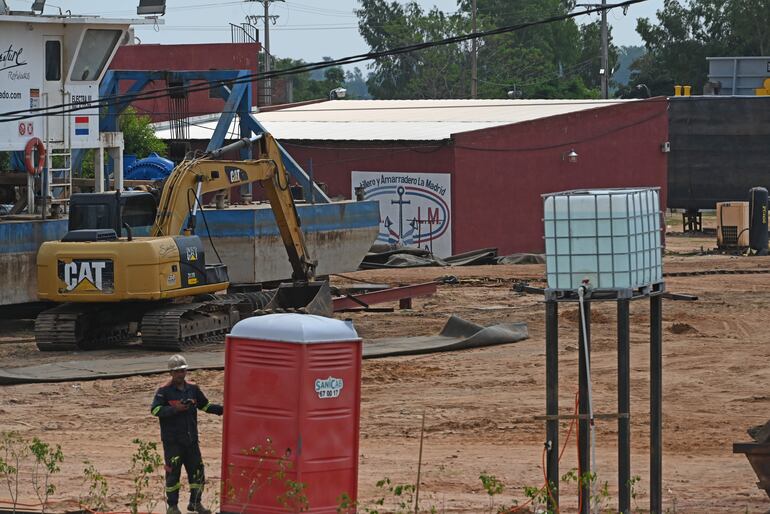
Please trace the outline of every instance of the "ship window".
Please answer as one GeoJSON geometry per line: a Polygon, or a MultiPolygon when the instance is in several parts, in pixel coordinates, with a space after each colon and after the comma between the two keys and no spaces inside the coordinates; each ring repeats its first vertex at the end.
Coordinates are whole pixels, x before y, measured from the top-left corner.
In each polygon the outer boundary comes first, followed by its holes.
{"type": "Polygon", "coordinates": [[[95,81],[99,78],[122,34],[122,30],[87,29],[85,33],[79,51],[72,69],[71,76],[71,81],[95,81]]]}
{"type": "Polygon", "coordinates": [[[61,45],[60,41],[51,40],[45,42],[45,65],[46,81],[61,81],[61,45]]]}

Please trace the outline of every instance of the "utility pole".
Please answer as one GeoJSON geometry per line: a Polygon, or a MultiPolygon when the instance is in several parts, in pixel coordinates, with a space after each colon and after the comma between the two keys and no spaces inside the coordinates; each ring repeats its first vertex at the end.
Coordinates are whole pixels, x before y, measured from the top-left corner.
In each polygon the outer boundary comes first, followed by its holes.
{"type": "Polygon", "coordinates": [[[601,57],[600,75],[601,93],[603,99],[607,99],[609,92],[608,86],[610,75],[608,53],[608,42],[607,5],[606,0],[602,0],[601,4],[584,3],[576,4],[575,7],[585,7],[592,8],[601,7],[601,57]]]}
{"type": "MultiPolygon", "coordinates": [[[[269,28],[271,21],[274,25],[279,16],[269,14],[269,7],[272,2],[278,1],[282,2],[286,0],[244,0],[247,2],[259,2],[263,4],[264,10],[264,15],[258,15],[248,17],[255,22],[261,18],[264,20],[264,50],[265,56],[264,69],[265,73],[271,72],[271,56],[270,49],[269,28]]],[[[265,101],[266,105],[270,105],[272,93],[270,77],[263,80],[265,101]]]]}
{"type": "MultiPolygon", "coordinates": [[[[472,75],[471,80],[471,98],[476,100],[478,91],[477,90],[478,83],[477,68],[477,38],[472,39],[471,71],[472,75]]],[[[474,34],[477,30],[477,0],[472,0],[472,31],[474,34]]]]}
{"type": "Polygon", "coordinates": [[[603,8],[601,14],[601,33],[602,45],[601,66],[602,70],[601,79],[601,84],[602,98],[607,100],[608,96],[609,68],[608,53],[608,32],[607,19],[606,0],[602,0],[601,4],[603,8]]]}

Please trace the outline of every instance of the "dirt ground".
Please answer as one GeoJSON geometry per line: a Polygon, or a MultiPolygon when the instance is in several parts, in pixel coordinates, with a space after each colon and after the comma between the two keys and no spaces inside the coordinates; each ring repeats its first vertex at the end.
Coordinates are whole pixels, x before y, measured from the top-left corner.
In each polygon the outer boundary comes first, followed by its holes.
{"type": "MultiPolygon", "coordinates": [[[[364,338],[425,335],[437,332],[451,313],[480,324],[527,321],[531,338],[518,343],[469,351],[364,361],[363,368],[359,486],[363,504],[382,496],[374,484],[386,477],[398,483],[416,483],[421,419],[426,414],[420,500],[423,509],[436,508],[438,512],[478,513],[526,499],[522,488],[543,485],[542,454],[545,423],[534,419],[545,410],[544,307],[539,296],[517,294],[510,288],[516,279],[543,285],[544,266],[524,265],[370,271],[347,274],[359,280],[395,284],[428,281],[447,274],[458,276],[459,285],[440,285],[435,296],[415,300],[413,309],[384,313],[346,313],[364,338]],[[503,493],[490,500],[479,478],[481,472],[493,475],[506,484],[503,493]]],[[[713,237],[690,237],[668,234],[665,272],[728,269],[766,269],[763,274],[674,277],[665,280],[668,291],[698,295],[698,302],[664,301],[664,507],[667,512],[764,512],[770,509],[770,498],[755,486],[757,479],[744,455],[732,455],[732,442],[747,441],[746,428],[770,420],[770,334],[765,317],[770,309],[770,258],[699,254],[715,245],[713,237]]],[[[56,479],[55,510],[73,509],[87,488],[82,479],[83,461],[87,459],[109,480],[111,509],[124,512],[131,483],[129,471],[134,438],[158,441],[158,425],[148,411],[153,391],[164,379],[163,375],[112,380],[3,387],[0,396],[0,428],[61,445],[66,459],[56,479]]],[[[647,509],[649,476],[649,303],[642,301],[632,303],[631,351],[632,385],[632,475],[637,475],[635,511],[647,509]]],[[[596,413],[616,413],[616,338],[614,306],[608,303],[593,308],[592,366],[596,413]]],[[[577,384],[577,336],[575,307],[560,309],[560,399],[562,414],[571,414],[577,384]]],[[[39,355],[34,348],[31,322],[19,321],[0,324],[0,356],[3,368],[69,358],[73,355],[39,355]]],[[[616,421],[597,421],[597,480],[608,483],[608,511],[616,505],[616,421]]],[[[221,418],[201,416],[202,447],[210,482],[220,476],[221,418]]],[[[190,374],[212,400],[223,398],[223,371],[198,371],[190,374]]],[[[574,485],[562,485],[561,512],[575,512],[577,503],[574,485]]],[[[563,473],[576,466],[576,447],[572,438],[561,463],[563,473]]],[[[23,502],[35,503],[27,488],[23,502]]],[[[0,499],[10,499],[0,482],[0,499]]],[[[214,502],[213,487],[209,487],[207,502],[214,502]]],[[[560,438],[563,444],[568,427],[565,422],[560,438]]]]}

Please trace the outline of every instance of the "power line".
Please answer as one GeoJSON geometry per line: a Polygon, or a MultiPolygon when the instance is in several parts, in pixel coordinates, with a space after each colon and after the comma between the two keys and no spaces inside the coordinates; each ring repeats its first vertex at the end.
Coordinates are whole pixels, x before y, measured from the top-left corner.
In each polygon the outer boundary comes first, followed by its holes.
{"type": "MultiPolygon", "coordinates": [[[[262,80],[287,75],[291,75],[331,67],[406,54],[433,47],[454,44],[485,37],[518,31],[528,28],[566,20],[604,10],[646,2],[647,0],[628,0],[619,3],[588,8],[584,11],[549,17],[540,20],[447,38],[441,40],[419,43],[382,51],[350,56],[334,60],[305,64],[277,71],[249,74],[233,81],[209,81],[185,88],[189,92],[208,90],[217,87],[262,80]]],[[[67,103],[34,109],[11,111],[0,113],[0,117],[8,118],[3,121],[18,121],[46,115],[47,111],[59,114],[115,105],[127,100],[131,101],[164,97],[170,95],[170,88],[165,87],[130,95],[114,95],[86,103],[67,103]],[[37,113],[22,115],[24,113],[37,113]]]]}

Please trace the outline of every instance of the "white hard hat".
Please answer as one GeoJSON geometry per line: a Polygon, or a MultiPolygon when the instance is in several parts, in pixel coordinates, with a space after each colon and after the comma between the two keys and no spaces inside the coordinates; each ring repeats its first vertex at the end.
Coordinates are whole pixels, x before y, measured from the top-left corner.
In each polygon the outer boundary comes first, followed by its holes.
{"type": "Polygon", "coordinates": [[[188,368],[186,360],[182,355],[177,354],[171,357],[168,362],[168,367],[170,371],[187,369],[188,368]]]}

